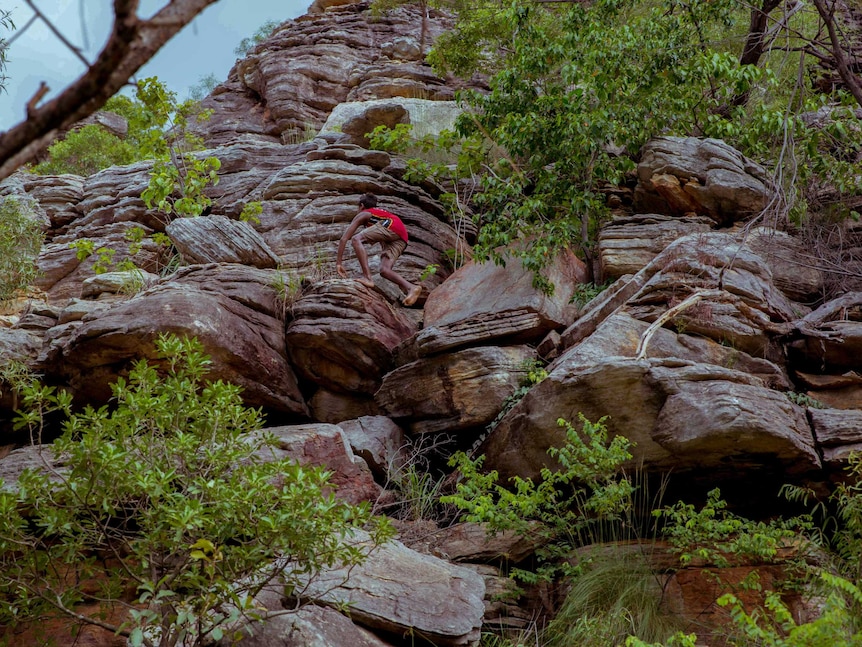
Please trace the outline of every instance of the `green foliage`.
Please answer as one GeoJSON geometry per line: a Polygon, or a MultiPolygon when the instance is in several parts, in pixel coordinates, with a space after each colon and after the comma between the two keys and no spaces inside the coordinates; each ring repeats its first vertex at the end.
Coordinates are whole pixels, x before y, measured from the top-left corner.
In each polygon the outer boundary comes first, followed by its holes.
{"type": "Polygon", "coordinates": [[[667,640],[677,629],[680,623],[660,609],[663,591],[661,584],[643,554],[632,550],[632,546],[610,546],[587,553],[590,557],[582,572],[570,581],[571,586],[561,607],[545,631],[543,645],[550,647],[568,647],[574,645],[586,647],[605,647],[609,645],[620,645],[630,634],[646,641],[667,640]]]}
{"type": "Polygon", "coordinates": [[[800,406],[817,409],[822,409],[827,408],[825,404],[813,397],[807,394],[798,392],[794,392],[786,392],[785,394],[790,401],[800,406]]]}
{"type": "Polygon", "coordinates": [[[259,201],[254,201],[245,204],[240,214],[239,220],[245,222],[250,222],[254,224],[260,224],[260,216],[263,210],[262,205],[259,201]]]}
{"type": "Polygon", "coordinates": [[[282,320],[286,318],[288,311],[292,312],[292,308],[294,304],[302,295],[302,279],[294,272],[286,272],[280,271],[276,273],[271,285],[276,291],[277,298],[281,307],[282,320]]]}
{"type": "MultiPolygon", "coordinates": [[[[8,78],[5,74],[7,58],[8,41],[4,38],[0,38],[0,93],[6,90],[6,82],[8,78]]],[[[3,29],[14,30],[15,25],[11,17],[11,10],[0,9],[0,25],[3,29]]]]}
{"type": "Polygon", "coordinates": [[[35,214],[30,199],[13,196],[0,196],[0,303],[13,298],[16,292],[28,287],[38,275],[36,260],[43,242],[43,234],[41,225],[35,214]]]}
{"type": "Polygon", "coordinates": [[[503,57],[501,53],[512,40],[514,34],[513,27],[506,14],[502,10],[505,5],[497,0],[449,0],[446,7],[455,11],[456,21],[454,29],[443,33],[435,42],[428,56],[428,60],[438,73],[450,72],[467,79],[475,72],[490,74],[499,71],[503,57]]]}
{"type": "Polygon", "coordinates": [[[808,505],[811,498],[815,502],[810,513],[811,518],[820,520],[820,527],[810,528],[808,533],[813,542],[827,550],[834,570],[858,586],[862,583],[862,453],[854,452],[849,456],[846,471],[846,478],[837,485],[826,501],[819,501],[810,490],[802,487],[786,485],[782,488],[782,494],[790,501],[808,505]]]}
{"type": "Polygon", "coordinates": [[[136,96],[146,109],[149,120],[158,127],[149,132],[142,145],[155,161],[148,186],[141,196],[148,208],[156,208],[168,217],[177,216],[184,217],[200,215],[212,202],[204,192],[208,185],[217,185],[220,160],[211,156],[202,159],[193,152],[202,146],[202,142],[187,130],[189,118],[205,119],[209,117],[210,112],[200,111],[195,101],[178,103],[174,92],[170,91],[153,76],[139,82],[136,96]]]}
{"type": "Polygon", "coordinates": [[[122,139],[108,132],[96,124],[86,126],[68,133],[64,139],[56,142],[49,147],[47,160],[34,166],[31,171],[38,174],[60,174],[69,173],[87,176],[114,165],[124,165],[152,158],[151,146],[147,143],[150,139],[162,136],[162,131],[152,118],[146,107],[141,103],[123,95],[116,95],[108,100],[102,110],[112,112],[126,119],[128,124],[128,131],[126,137],[122,139]]]}
{"type": "Polygon", "coordinates": [[[504,400],[500,411],[492,422],[487,426],[486,430],[489,434],[494,429],[511,409],[536,385],[543,381],[548,375],[541,361],[537,360],[526,360],[523,364],[524,376],[520,381],[518,388],[504,400]]]}
{"type": "Polygon", "coordinates": [[[729,607],[731,617],[739,635],[731,637],[729,644],[742,646],[761,645],[772,647],[862,647],[862,590],[850,581],[822,570],[818,575],[823,598],[819,616],[809,622],[799,624],[779,595],[773,592],[768,592],[763,608],[748,612],[738,598],[731,594],[724,595],[717,601],[720,605],[729,607]]]}
{"type": "Polygon", "coordinates": [[[239,57],[244,57],[248,56],[254,47],[265,40],[275,32],[281,23],[271,19],[264,22],[251,37],[243,38],[233,52],[239,57]]]}
{"type": "Polygon", "coordinates": [[[648,643],[635,636],[629,636],[626,640],[625,647],[697,647],[697,639],[696,634],[686,634],[682,632],[678,632],[663,643],[648,643]]]}
{"type": "Polygon", "coordinates": [[[199,102],[206,98],[214,89],[219,83],[218,77],[215,74],[211,73],[199,78],[197,83],[192,86],[189,90],[188,96],[190,100],[199,102]]]}
{"type": "Polygon", "coordinates": [[[436,273],[439,268],[439,264],[428,264],[423,270],[419,277],[421,281],[425,281],[436,274],[436,273]]]}
{"type": "Polygon", "coordinates": [[[590,282],[577,285],[569,302],[575,305],[580,309],[582,308],[609,287],[610,283],[600,284],[590,282]]]}
{"type": "Polygon", "coordinates": [[[695,559],[720,568],[730,566],[733,559],[740,559],[755,563],[768,563],[775,559],[779,549],[798,537],[798,532],[809,527],[807,519],[778,520],[768,523],[751,521],[727,511],[727,504],[721,497],[719,489],[713,489],[708,494],[707,501],[699,511],[694,505],[681,502],[654,512],[655,516],[662,518],[667,522],[664,531],[683,565],[689,564],[695,559]]]}
{"type": "Polygon", "coordinates": [[[619,435],[609,442],[604,418],[594,423],[579,415],[583,428],[579,431],[562,418],[557,422],[565,431],[567,442],[561,448],[549,448],[548,453],[559,465],[558,469],[543,468],[540,483],[514,476],[508,487],[498,484],[498,472],[481,473],[483,457],[473,461],[464,453],[456,453],[449,463],[462,475],[455,494],[441,497],[441,502],[454,505],[463,512],[466,520],[486,523],[491,531],[511,530],[521,536],[535,539],[543,545],[535,552],[540,563],[536,572],[514,569],[512,575],[528,583],[551,579],[559,575],[572,575],[578,571],[568,561],[574,548],[593,542],[609,524],[619,521],[631,507],[633,488],[631,482],[620,473],[621,465],[631,458],[628,440],[619,435]]]}
{"type": "Polygon", "coordinates": [[[440,499],[446,476],[436,476],[427,470],[427,465],[420,461],[413,460],[396,469],[390,469],[387,478],[387,487],[393,489],[398,496],[393,509],[386,513],[403,520],[418,521],[437,521],[440,517],[440,499]]]}
{"type": "Polygon", "coordinates": [[[76,250],[76,257],[80,262],[94,255],[97,257],[92,266],[94,273],[98,275],[110,271],[113,267],[116,250],[108,247],[103,247],[96,248],[93,240],[84,238],[73,241],[68,244],[69,247],[76,250]]]}
{"type": "Polygon", "coordinates": [[[351,542],[358,528],[369,527],[375,544],[392,536],[388,524],[372,520],[368,505],[352,506],[334,498],[328,472],[285,459],[267,463],[262,458],[276,441],[261,431],[261,412],[243,406],[237,386],[204,379],[210,363],[197,341],[164,336],[156,344],[160,369],[143,360],[113,386],[113,405],[72,413],[70,395],[35,383],[17,385],[23,404],[19,426],[30,429],[31,437],[40,438],[45,417],[54,411],[64,414],[63,434],[53,445],[54,467],[24,472],[14,488],[0,486],[0,623],[10,627],[45,614],[73,615],[79,602],[121,603],[130,584],[137,592],[128,622],[119,627],[110,626],[98,613],[80,618],[126,636],[133,646],[205,645],[238,630],[240,618],[261,618],[266,612],[255,607],[253,597],[270,582],[284,581],[286,596],[298,591],[323,568],[361,563],[366,553],[351,542]],[[91,578],[99,574],[103,583],[94,588],[91,578]]]}
{"type": "Polygon", "coordinates": [[[648,139],[657,134],[686,134],[707,123],[711,109],[720,103],[724,97],[709,97],[710,88],[737,84],[754,73],[746,68],[730,68],[727,58],[721,58],[722,65],[711,65],[712,55],[696,37],[705,24],[730,20],[729,2],[690,3],[687,10],[667,11],[665,7],[607,0],[546,10],[533,4],[515,2],[503,13],[514,34],[504,68],[491,80],[491,92],[464,95],[472,109],[459,120],[459,132],[466,136],[484,136],[507,152],[504,160],[488,166],[477,202],[483,212],[474,256],[504,262],[502,251],[518,240],[524,245],[513,252],[536,274],[540,287],[549,288],[539,274],[554,252],[579,240],[583,251],[589,255],[597,228],[608,213],[601,187],[606,183],[617,185],[634,169],[633,157],[648,139]]]}
{"type": "Polygon", "coordinates": [[[750,7],[733,0],[659,3],[647,0],[626,3],[610,0],[587,3],[471,2],[448,2],[457,14],[455,30],[439,39],[429,57],[437,66],[467,76],[476,70],[493,73],[490,93],[464,93],[460,97],[468,107],[457,128],[468,141],[482,141],[487,156],[481,166],[482,191],[476,196],[479,232],[474,258],[504,263],[508,255],[518,256],[535,275],[537,288],[552,288],[540,272],[558,249],[577,244],[589,260],[599,226],[608,215],[603,188],[633,179],[634,159],[644,143],[659,135],[719,137],[774,170],[777,179],[770,213],[785,218],[801,213],[831,186],[844,195],[859,194],[858,119],[850,108],[853,99],[839,91],[815,95],[799,80],[797,70],[817,65],[813,57],[788,66],[787,51],[805,51],[820,23],[807,6],[775,19],[780,36],[758,66],[739,64],[749,25],[750,7]],[[828,108],[830,118],[815,124],[801,115],[828,108]]]}
{"type": "Polygon", "coordinates": [[[88,176],[111,166],[129,164],[138,160],[135,150],[131,143],[110,133],[98,124],[91,124],[71,132],[62,140],[56,142],[49,147],[47,160],[33,167],[32,172],[43,175],[54,175],[68,173],[84,176],[88,176]]]}

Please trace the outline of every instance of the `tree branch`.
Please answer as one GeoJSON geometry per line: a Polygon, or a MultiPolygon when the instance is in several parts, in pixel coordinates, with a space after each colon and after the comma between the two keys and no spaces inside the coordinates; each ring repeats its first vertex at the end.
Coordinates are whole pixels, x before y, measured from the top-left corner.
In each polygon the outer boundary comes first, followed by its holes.
{"type": "Polygon", "coordinates": [[[57,97],[30,112],[28,118],[0,136],[0,181],[23,165],[33,160],[38,153],[52,143],[58,131],[67,128],[101,108],[108,99],[119,91],[132,75],[136,72],[171,38],[204,9],[219,0],[172,0],[150,19],[143,21],[137,17],[139,0],[114,0],[114,21],[110,38],[96,60],[85,73],[70,85],[57,97]]]}
{"type": "Polygon", "coordinates": [[[831,44],[831,51],[834,57],[838,74],[860,106],[862,106],[862,84],[859,79],[850,69],[841,40],[836,29],[834,10],[835,10],[835,2],[832,3],[831,11],[827,9],[824,0],[813,0],[819,14],[826,26],[831,44]]]}

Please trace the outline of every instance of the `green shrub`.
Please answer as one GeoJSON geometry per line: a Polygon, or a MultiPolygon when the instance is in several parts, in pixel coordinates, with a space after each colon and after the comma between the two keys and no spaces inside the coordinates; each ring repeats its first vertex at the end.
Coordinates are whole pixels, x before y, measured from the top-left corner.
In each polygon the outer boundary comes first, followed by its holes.
{"type": "Polygon", "coordinates": [[[53,445],[56,468],[25,471],[14,488],[0,487],[0,624],[9,627],[45,615],[66,615],[127,636],[132,646],[206,645],[237,630],[240,620],[262,618],[266,612],[255,607],[254,597],[264,586],[282,579],[288,597],[327,566],[360,564],[366,554],[350,542],[357,530],[369,526],[375,544],[391,536],[388,524],[373,522],[368,505],[351,506],[335,498],[326,471],[285,460],[266,462],[261,458],[275,441],[261,431],[261,412],[242,406],[238,386],[204,380],[210,362],[197,341],[162,336],[156,344],[163,371],[141,359],[126,378],[116,381],[113,405],[71,413],[71,397],[37,383],[18,384],[24,412],[18,423],[39,439],[44,419],[54,411],[66,415],[62,436],[53,445]],[[100,614],[75,615],[80,602],[127,605],[130,620],[121,626],[110,625],[100,614]],[[131,606],[122,594],[130,586],[137,594],[131,606]],[[103,575],[103,584],[94,590],[91,577],[103,575]]]}
{"type": "Polygon", "coordinates": [[[42,175],[54,175],[70,173],[82,176],[88,176],[106,168],[117,165],[125,165],[137,161],[136,152],[130,143],[108,132],[98,124],[91,124],[71,132],[62,140],[56,142],[48,148],[48,159],[33,167],[33,172],[42,175]]]}
{"type": "Polygon", "coordinates": [[[775,559],[779,549],[798,538],[799,532],[811,526],[806,518],[780,519],[768,522],[752,521],[729,512],[725,501],[721,499],[720,490],[716,488],[709,492],[706,504],[698,511],[694,505],[681,502],[654,512],[656,516],[664,519],[667,524],[663,530],[684,566],[697,559],[720,568],[729,566],[735,557],[753,563],[768,563],[775,559]]]}
{"type": "Polygon", "coordinates": [[[604,418],[594,423],[580,415],[582,427],[580,431],[561,418],[557,423],[566,430],[566,445],[547,451],[560,467],[554,471],[543,467],[540,483],[514,476],[508,487],[498,484],[498,472],[481,473],[483,457],[473,461],[463,453],[456,454],[450,463],[462,475],[455,494],[441,497],[441,502],[454,505],[464,513],[467,520],[487,523],[491,531],[511,530],[522,536],[535,538],[542,546],[535,552],[540,564],[536,572],[513,568],[512,575],[528,583],[551,579],[559,575],[572,575],[578,572],[568,561],[574,548],[607,538],[605,529],[619,520],[631,509],[633,486],[621,471],[621,465],[632,457],[628,451],[631,442],[619,435],[609,442],[604,418]]]}
{"type": "Polygon", "coordinates": [[[0,200],[0,302],[7,301],[13,297],[16,292],[30,286],[38,274],[38,269],[35,262],[43,243],[43,235],[41,223],[37,220],[30,200],[13,196],[2,196],[0,200]]]}

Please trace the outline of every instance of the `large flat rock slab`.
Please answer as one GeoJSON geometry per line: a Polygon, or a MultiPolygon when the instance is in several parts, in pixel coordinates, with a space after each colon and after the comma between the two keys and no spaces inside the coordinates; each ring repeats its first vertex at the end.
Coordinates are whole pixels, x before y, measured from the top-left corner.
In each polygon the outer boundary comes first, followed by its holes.
{"type": "Polygon", "coordinates": [[[484,347],[467,349],[449,354],[420,359],[400,367],[385,375],[380,388],[375,395],[375,400],[386,415],[397,420],[403,419],[411,433],[455,432],[488,425],[502,408],[504,402],[517,388],[529,369],[527,363],[535,358],[535,352],[531,347],[525,345],[510,347],[484,347]]]}
{"type": "Polygon", "coordinates": [[[575,308],[569,304],[577,286],[587,280],[586,266],[572,252],[562,252],[547,269],[546,276],[555,287],[552,295],[544,294],[533,286],[533,275],[517,258],[508,258],[505,267],[489,262],[481,263],[469,262],[455,272],[430,294],[425,304],[424,328],[417,336],[414,345],[419,354],[427,355],[470,345],[512,343],[538,341],[551,330],[569,325],[575,318],[575,308]]]}
{"type": "Polygon", "coordinates": [[[325,572],[313,580],[304,595],[317,603],[333,605],[349,605],[351,619],[358,624],[400,636],[414,635],[441,647],[470,645],[478,640],[484,612],[485,583],[482,577],[470,569],[454,565],[435,557],[419,553],[396,541],[391,541],[371,551],[366,561],[349,572],[340,569],[325,572]]]}
{"type": "Polygon", "coordinates": [[[788,476],[795,477],[818,470],[821,465],[803,409],[790,401],[785,395],[765,387],[758,377],[727,368],[672,359],[639,360],[612,356],[601,363],[582,364],[573,356],[557,364],[546,379],[532,389],[503,419],[476,452],[487,456],[484,468],[498,470],[504,480],[515,475],[539,479],[541,468],[555,466],[546,449],[564,445],[566,432],[555,423],[559,416],[577,425],[579,412],[594,422],[607,415],[606,426],[612,435],[623,435],[632,441],[633,466],[638,465],[649,471],[671,470],[675,473],[709,473],[713,478],[738,479],[762,469],[779,479],[788,476]]]}

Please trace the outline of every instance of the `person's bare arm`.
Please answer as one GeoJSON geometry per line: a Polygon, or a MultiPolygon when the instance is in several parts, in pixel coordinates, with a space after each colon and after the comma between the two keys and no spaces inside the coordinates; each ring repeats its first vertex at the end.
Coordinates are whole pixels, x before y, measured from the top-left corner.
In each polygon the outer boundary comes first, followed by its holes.
{"type": "Polygon", "coordinates": [[[337,252],[337,263],[336,268],[339,275],[346,278],[347,274],[342,265],[342,260],[343,254],[347,241],[351,239],[358,229],[366,223],[373,215],[366,211],[360,211],[354,218],[342,236],[339,242],[337,252]]]}

